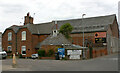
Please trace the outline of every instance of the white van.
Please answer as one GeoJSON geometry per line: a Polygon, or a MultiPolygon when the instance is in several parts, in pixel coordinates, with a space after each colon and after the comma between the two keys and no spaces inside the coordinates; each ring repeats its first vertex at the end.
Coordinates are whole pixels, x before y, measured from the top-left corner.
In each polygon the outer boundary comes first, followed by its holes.
{"type": "Polygon", "coordinates": [[[0,53],[0,59],[6,59],[7,55],[8,54],[4,51],[3,51],[1,52],[0,53]]]}

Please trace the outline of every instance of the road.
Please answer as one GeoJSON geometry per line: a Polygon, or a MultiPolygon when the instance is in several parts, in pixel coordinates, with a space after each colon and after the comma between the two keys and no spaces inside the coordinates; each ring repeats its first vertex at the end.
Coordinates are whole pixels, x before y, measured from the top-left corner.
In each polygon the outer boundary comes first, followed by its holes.
{"type": "Polygon", "coordinates": [[[27,59],[17,59],[17,66],[16,68],[12,68],[12,59],[7,59],[2,61],[2,65],[3,63],[2,67],[3,71],[118,71],[118,55],[116,54],[111,54],[113,55],[108,55],[106,56],[93,59],[85,60],[39,60],[35,59],[37,60],[27,59]]]}

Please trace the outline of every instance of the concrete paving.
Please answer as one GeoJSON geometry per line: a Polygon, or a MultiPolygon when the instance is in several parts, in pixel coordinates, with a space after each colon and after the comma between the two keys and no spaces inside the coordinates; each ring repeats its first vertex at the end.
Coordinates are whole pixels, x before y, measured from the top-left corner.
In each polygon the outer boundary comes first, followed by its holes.
{"type": "Polygon", "coordinates": [[[34,59],[36,60],[28,59],[17,59],[17,66],[16,68],[12,68],[12,59],[7,59],[2,61],[2,65],[3,63],[2,67],[3,71],[118,71],[118,55],[116,54],[111,54],[113,55],[108,55],[106,56],[93,59],[85,60],[40,60],[34,59]]]}

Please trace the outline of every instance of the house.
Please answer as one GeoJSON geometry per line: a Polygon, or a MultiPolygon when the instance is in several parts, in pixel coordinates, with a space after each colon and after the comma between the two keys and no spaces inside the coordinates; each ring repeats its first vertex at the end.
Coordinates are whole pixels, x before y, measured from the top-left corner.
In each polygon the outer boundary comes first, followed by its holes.
{"type": "Polygon", "coordinates": [[[14,25],[8,28],[6,28],[6,29],[2,35],[2,48],[3,50],[8,52],[9,54],[7,55],[11,55],[11,51],[12,53],[12,54],[17,52],[17,32],[20,27],[23,27],[21,26],[14,25]]]}
{"type": "MultiPolygon", "coordinates": [[[[84,29],[85,35],[84,33],[85,45],[86,47],[92,45],[92,46],[96,51],[99,50],[107,51],[108,54],[112,52],[115,52],[118,45],[115,41],[118,39],[119,35],[119,30],[117,21],[116,16],[115,14],[111,15],[95,17],[85,18],[82,20],[83,19],[78,19],[62,20],[54,21],[45,23],[35,24],[33,22],[34,19],[28,13],[25,17],[24,25],[20,26],[16,25],[14,25],[6,29],[2,35],[2,48],[6,51],[12,51],[12,53],[10,54],[16,53],[17,56],[17,54],[21,54],[25,57],[30,57],[32,53],[33,54],[38,52],[36,51],[41,48],[39,45],[43,45],[41,43],[45,42],[45,40],[49,39],[49,38],[54,30],[55,26],[59,31],[59,29],[62,25],[66,23],[70,23],[74,28],[70,35],[72,38],[72,39],[71,43],[77,45],[83,46],[83,26],[85,30],[84,29]]],[[[57,41],[55,42],[59,42],[61,41],[57,41]]],[[[46,43],[48,42],[44,43],[44,44],[48,44],[46,43]]]]}

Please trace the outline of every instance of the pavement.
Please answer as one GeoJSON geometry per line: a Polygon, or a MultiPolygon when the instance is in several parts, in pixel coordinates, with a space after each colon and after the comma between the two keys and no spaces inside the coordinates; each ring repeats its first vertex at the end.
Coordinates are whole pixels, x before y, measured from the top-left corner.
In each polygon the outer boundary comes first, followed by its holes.
{"type": "Polygon", "coordinates": [[[34,59],[36,60],[30,59],[17,59],[17,63],[16,68],[13,68],[12,65],[12,59],[8,59],[2,60],[2,70],[5,71],[118,71],[118,54],[116,53],[117,54],[113,54],[109,55],[96,58],[87,60],[42,60],[34,59]]]}

